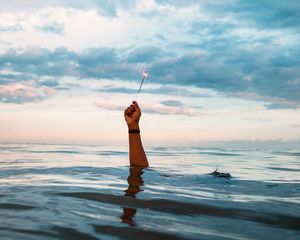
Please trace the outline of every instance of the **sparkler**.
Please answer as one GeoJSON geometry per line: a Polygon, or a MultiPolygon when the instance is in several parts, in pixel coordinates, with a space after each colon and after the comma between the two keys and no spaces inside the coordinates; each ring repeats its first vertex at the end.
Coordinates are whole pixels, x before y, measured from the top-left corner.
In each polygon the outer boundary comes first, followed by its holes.
{"type": "Polygon", "coordinates": [[[146,69],[146,68],[142,70],[142,78],[140,86],[137,94],[136,99],[138,98],[140,92],[144,82],[147,77],[148,79],[149,73],[146,69]]]}

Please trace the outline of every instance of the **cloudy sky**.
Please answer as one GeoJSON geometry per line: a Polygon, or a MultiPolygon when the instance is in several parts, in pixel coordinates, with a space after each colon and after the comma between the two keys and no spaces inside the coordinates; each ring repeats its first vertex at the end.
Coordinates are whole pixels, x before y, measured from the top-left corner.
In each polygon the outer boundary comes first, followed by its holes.
{"type": "Polygon", "coordinates": [[[100,0],[44,0],[0,0],[0,141],[7,142],[83,143],[92,144],[125,144],[127,140],[126,126],[123,119],[123,110],[136,96],[141,78],[140,70],[146,67],[150,74],[138,98],[143,111],[141,126],[145,143],[163,145],[193,145],[200,146],[202,142],[217,141],[294,141],[300,138],[300,2],[296,0],[277,1],[273,0],[248,1],[228,0],[219,1],[199,0],[138,0],[134,1],[100,0]]]}

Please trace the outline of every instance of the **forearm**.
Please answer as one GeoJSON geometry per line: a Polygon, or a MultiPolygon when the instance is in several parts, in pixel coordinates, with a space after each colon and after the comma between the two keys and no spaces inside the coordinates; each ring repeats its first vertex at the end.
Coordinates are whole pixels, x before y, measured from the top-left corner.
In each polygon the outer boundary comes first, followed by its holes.
{"type": "MultiPolygon", "coordinates": [[[[141,138],[140,133],[129,133],[129,154],[130,166],[148,167],[149,166],[145,152],[143,147],[141,138]]],[[[134,128],[137,129],[139,128],[134,128]]]]}
{"type": "Polygon", "coordinates": [[[148,167],[149,166],[146,155],[144,151],[139,130],[139,120],[141,116],[141,110],[137,102],[133,101],[131,105],[124,110],[124,115],[129,131],[129,154],[130,166],[144,167],[148,167]]]}

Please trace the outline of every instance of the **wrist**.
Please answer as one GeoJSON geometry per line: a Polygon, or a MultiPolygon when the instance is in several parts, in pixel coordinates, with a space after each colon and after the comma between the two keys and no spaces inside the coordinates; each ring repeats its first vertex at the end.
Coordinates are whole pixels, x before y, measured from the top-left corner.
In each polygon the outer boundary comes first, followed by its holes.
{"type": "Polygon", "coordinates": [[[129,130],[139,130],[139,124],[137,123],[133,123],[135,124],[129,124],[128,127],[129,130]]]}
{"type": "Polygon", "coordinates": [[[140,134],[140,130],[138,129],[129,129],[128,132],[130,134],[140,134]]]}

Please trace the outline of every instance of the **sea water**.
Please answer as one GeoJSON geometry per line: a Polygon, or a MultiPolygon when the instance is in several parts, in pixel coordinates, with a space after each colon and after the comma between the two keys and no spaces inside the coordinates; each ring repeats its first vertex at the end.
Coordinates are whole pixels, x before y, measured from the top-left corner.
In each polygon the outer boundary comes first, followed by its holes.
{"type": "Polygon", "coordinates": [[[300,150],[267,150],[184,148],[145,148],[151,167],[147,169],[128,168],[128,146],[96,146],[29,144],[0,144],[0,239],[299,239],[300,233],[300,150]],[[230,173],[231,179],[210,174],[215,171],[218,166],[218,172],[230,173]]]}

